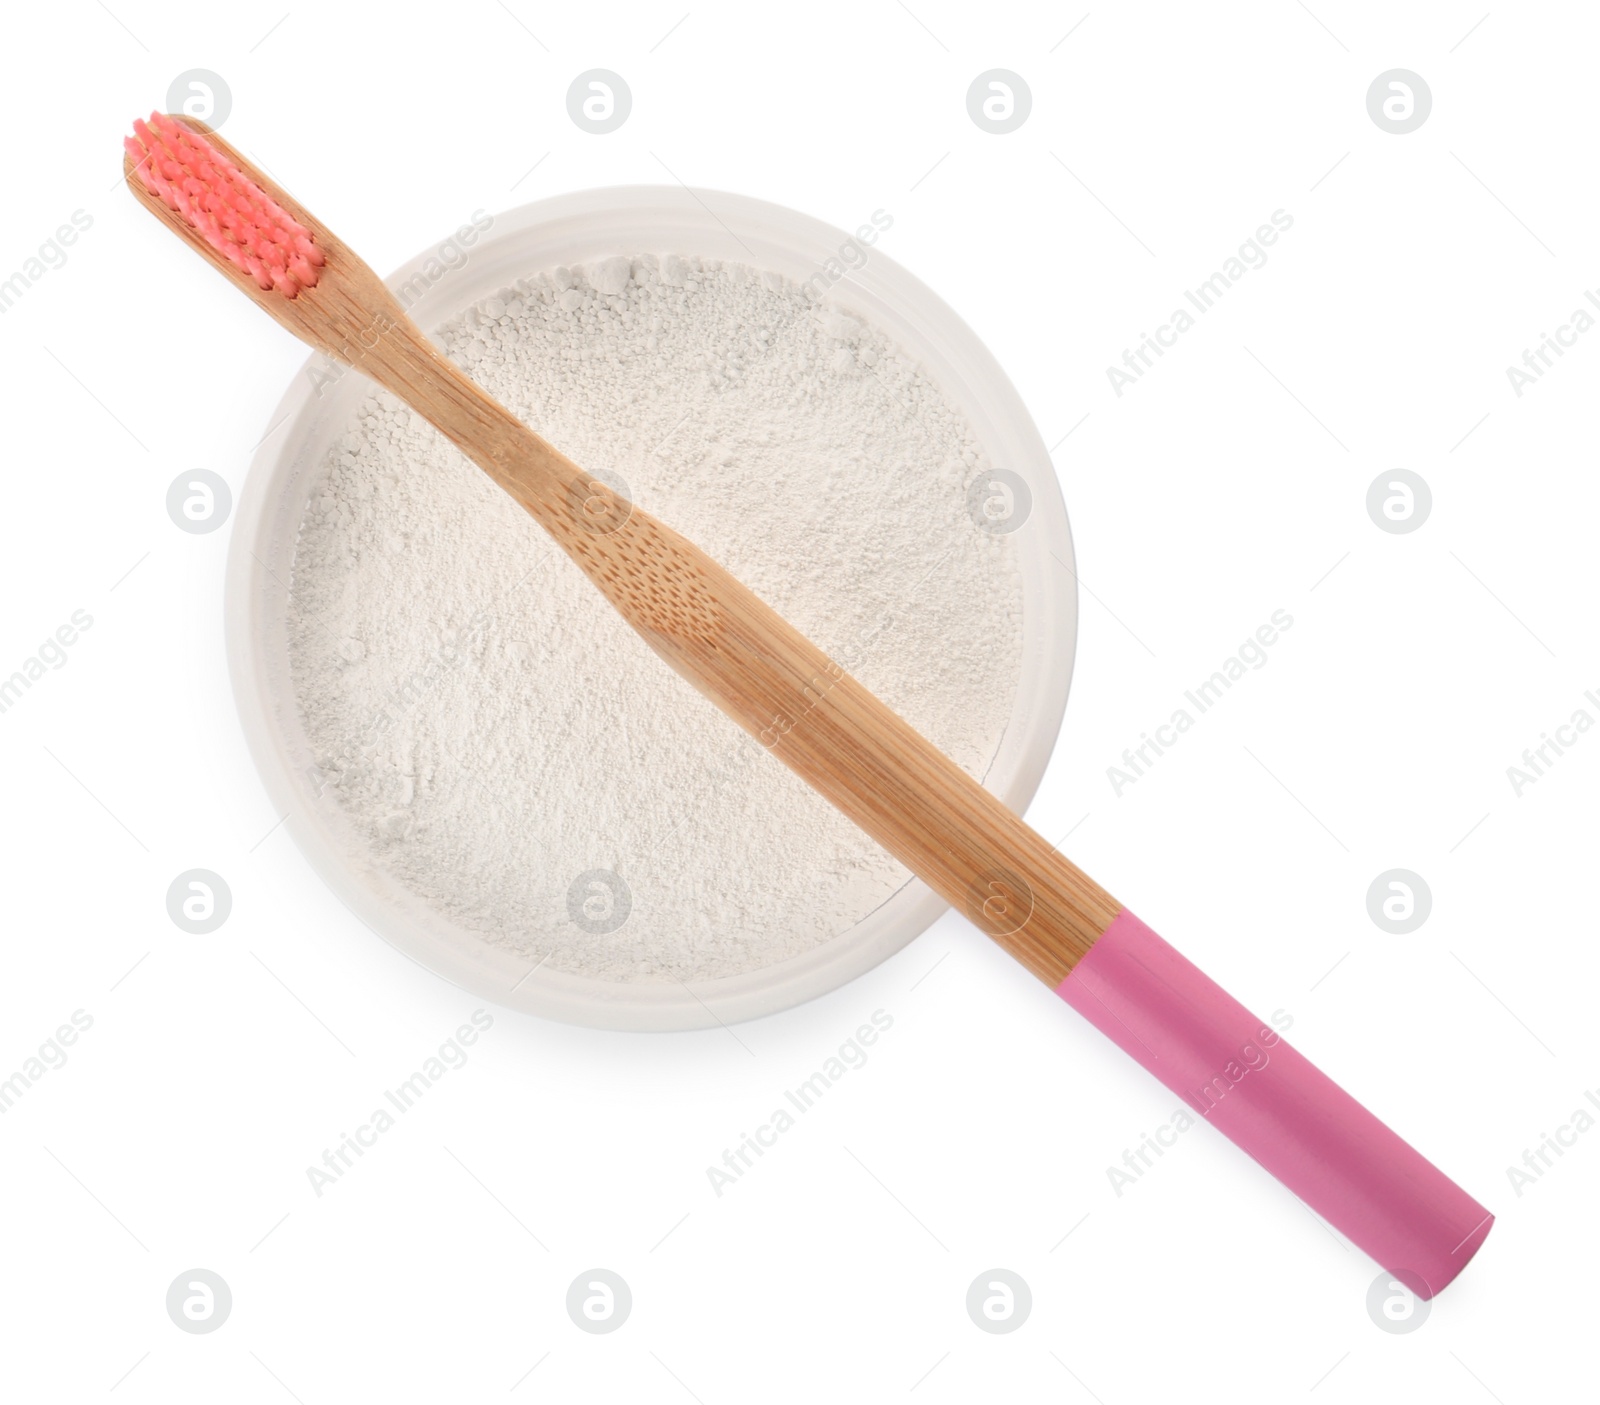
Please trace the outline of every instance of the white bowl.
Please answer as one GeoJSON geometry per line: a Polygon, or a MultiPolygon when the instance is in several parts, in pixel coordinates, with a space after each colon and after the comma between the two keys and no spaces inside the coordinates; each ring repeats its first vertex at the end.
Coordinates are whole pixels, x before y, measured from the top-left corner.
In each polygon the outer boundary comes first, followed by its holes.
{"type": "MultiPolygon", "coordinates": [[[[526,960],[450,922],[381,869],[331,792],[320,794],[310,780],[314,760],[291,680],[286,624],[292,561],[305,504],[333,437],[341,432],[371,384],[353,372],[318,390],[311,375],[315,357],[287,389],[244,485],[231,543],[224,610],[231,676],[248,743],[274,805],[287,814],[285,825],[317,872],[360,919],[418,962],[484,999],[563,1021],[625,1030],[674,1030],[726,1024],[785,1009],[839,987],[909,943],[947,906],[919,881],[912,880],[847,932],[799,956],[742,975],[682,985],[607,982],[540,968],[529,976],[526,960]]],[[[1076,631],[1076,578],[1068,520],[1048,452],[1013,386],[973,332],[926,286],[874,247],[864,263],[827,287],[828,300],[858,311],[907,351],[964,415],[992,463],[1021,475],[1032,496],[1031,512],[1017,533],[1024,609],[1022,668],[1014,708],[983,784],[1019,813],[1032,798],[1057,738],[1070,683],[1076,631]]],[[[558,196],[498,216],[460,260],[446,242],[426,250],[387,279],[392,288],[426,286],[409,311],[429,331],[522,276],[620,253],[677,252],[755,264],[821,288],[854,257],[850,235],[792,210],[733,194],[702,192],[699,199],[679,187],[617,187],[558,196]]]]}

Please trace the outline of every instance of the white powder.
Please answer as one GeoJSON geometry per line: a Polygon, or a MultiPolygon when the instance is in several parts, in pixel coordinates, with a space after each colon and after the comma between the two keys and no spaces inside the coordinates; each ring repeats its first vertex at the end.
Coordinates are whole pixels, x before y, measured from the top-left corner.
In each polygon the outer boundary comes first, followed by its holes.
{"type": "MultiPolygon", "coordinates": [[[[908,881],[908,872],[666,668],[520,508],[421,419],[381,391],[352,420],[305,512],[295,561],[289,624],[294,685],[321,771],[383,869],[471,935],[568,971],[619,981],[696,980],[753,970],[808,950],[846,931],[908,881]]],[[[558,268],[507,288],[439,331],[450,355],[492,394],[587,469],[619,475],[630,497],[708,551],[973,774],[984,774],[1012,709],[1021,656],[1021,592],[1012,539],[980,531],[968,514],[965,487],[987,462],[940,390],[876,330],[838,308],[809,301],[793,282],[740,265],[671,255],[607,259],[582,271],[558,268]]]]}

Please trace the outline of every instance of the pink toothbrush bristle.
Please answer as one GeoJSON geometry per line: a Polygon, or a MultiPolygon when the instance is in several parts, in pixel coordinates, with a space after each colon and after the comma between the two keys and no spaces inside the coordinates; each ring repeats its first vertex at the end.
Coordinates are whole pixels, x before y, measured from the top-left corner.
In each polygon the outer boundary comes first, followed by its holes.
{"type": "Polygon", "coordinates": [[[217,251],[264,290],[275,288],[291,299],[303,288],[315,286],[325,257],[309,231],[198,133],[161,114],[153,113],[148,121],[134,120],[134,135],[123,142],[146,189],[179,214],[217,251]]]}

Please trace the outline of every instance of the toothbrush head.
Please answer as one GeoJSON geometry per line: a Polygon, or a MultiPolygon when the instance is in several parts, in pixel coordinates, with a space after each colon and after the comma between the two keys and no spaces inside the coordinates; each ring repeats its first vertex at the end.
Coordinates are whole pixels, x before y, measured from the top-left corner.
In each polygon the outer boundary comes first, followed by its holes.
{"type": "Polygon", "coordinates": [[[136,174],[146,191],[182,218],[215,251],[264,291],[272,289],[293,300],[303,288],[316,286],[325,258],[310,230],[217,148],[197,126],[154,112],[148,120],[135,119],[134,136],[123,139],[130,178],[136,174]]]}

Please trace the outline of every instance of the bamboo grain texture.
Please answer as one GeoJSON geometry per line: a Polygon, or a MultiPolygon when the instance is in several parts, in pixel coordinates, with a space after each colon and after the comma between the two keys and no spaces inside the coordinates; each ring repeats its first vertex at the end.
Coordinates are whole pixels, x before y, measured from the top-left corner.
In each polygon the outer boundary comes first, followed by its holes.
{"type": "Polygon", "coordinates": [[[482,391],[425,337],[383,282],[331,232],[202,122],[179,116],[310,230],[326,258],[317,283],[291,299],[239,272],[128,170],[130,188],[152,212],[285,327],[316,349],[358,370],[430,421],[534,517],[664,661],[1044,982],[1056,987],[1117,914],[1120,904],[989,792],[700,549],[572,462],[482,391]]]}

